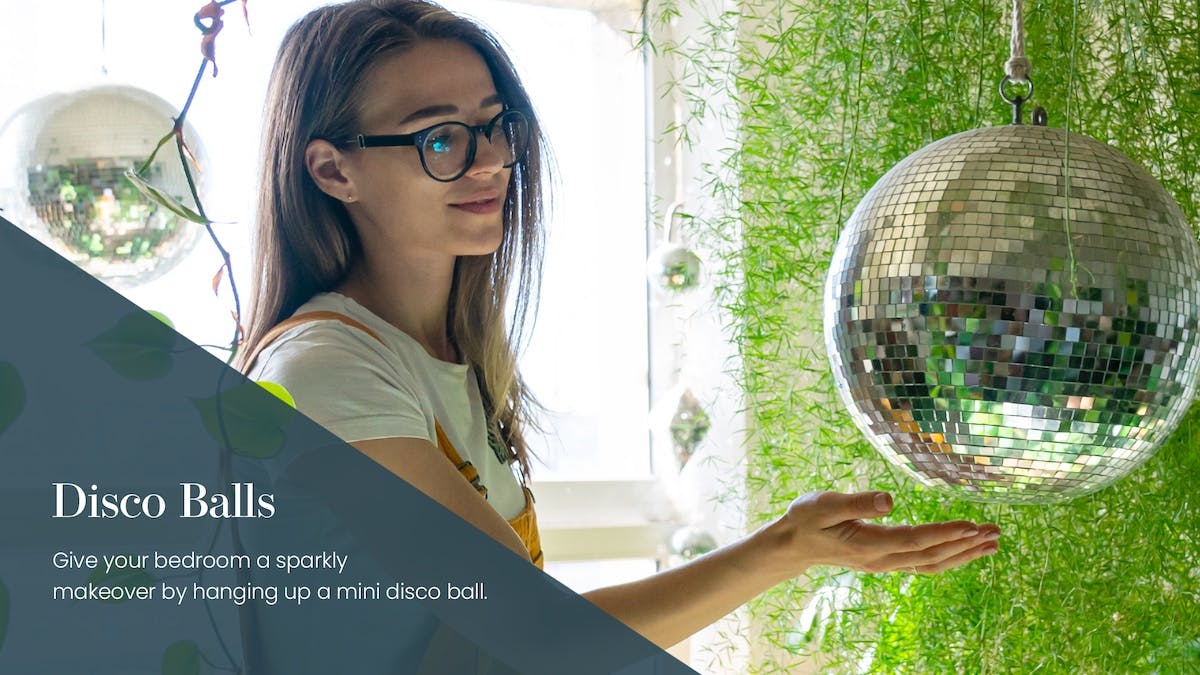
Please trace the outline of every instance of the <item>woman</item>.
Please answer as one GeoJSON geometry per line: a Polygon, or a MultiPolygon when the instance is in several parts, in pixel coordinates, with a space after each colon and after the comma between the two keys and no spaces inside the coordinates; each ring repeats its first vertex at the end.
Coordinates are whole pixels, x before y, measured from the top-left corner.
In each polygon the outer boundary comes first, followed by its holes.
{"type": "MultiPolygon", "coordinates": [[[[254,379],[280,382],[293,394],[299,410],[522,557],[541,565],[529,491],[530,459],[524,433],[534,403],[517,370],[513,346],[540,269],[543,143],[531,103],[506,55],[493,38],[477,26],[423,0],[368,0],[318,9],[298,22],[285,37],[271,80],[264,136],[265,155],[257,223],[257,280],[241,366],[254,379]],[[517,311],[511,336],[503,319],[511,285],[517,311]]],[[[870,492],[857,494],[815,493],[802,496],[778,519],[732,545],[645,580],[589,592],[586,597],[658,645],[670,647],[768,588],[819,563],[870,571],[938,572],[995,552],[998,527],[961,521],[890,528],[862,522],[890,512],[890,495],[870,492]]]]}

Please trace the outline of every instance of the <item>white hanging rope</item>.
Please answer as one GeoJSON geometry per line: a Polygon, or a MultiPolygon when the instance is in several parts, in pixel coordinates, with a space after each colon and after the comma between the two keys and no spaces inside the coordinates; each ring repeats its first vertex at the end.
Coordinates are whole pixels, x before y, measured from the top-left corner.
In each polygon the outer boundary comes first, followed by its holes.
{"type": "Polygon", "coordinates": [[[106,0],[101,0],[101,53],[102,57],[101,62],[101,71],[103,75],[108,75],[107,62],[107,53],[106,22],[107,15],[106,6],[106,0]]]}
{"type": "Polygon", "coordinates": [[[1013,10],[1010,59],[1005,63],[1005,69],[1009,79],[1015,82],[1028,82],[1031,68],[1031,63],[1025,53],[1023,21],[1023,0],[1013,0],[1013,10]]]}

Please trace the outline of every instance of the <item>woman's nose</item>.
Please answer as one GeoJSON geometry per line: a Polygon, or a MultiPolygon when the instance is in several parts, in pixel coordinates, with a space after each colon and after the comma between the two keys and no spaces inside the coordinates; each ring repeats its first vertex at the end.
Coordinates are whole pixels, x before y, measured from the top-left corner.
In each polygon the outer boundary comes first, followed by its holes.
{"type": "Polygon", "coordinates": [[[502,130],[496,129],[491,140],[482,130],[476,131],[476,151],[474,159],[468,170],[469,174],[484,173],[494,173],[502,169],[506,161],[505,141],[502,130]]]}

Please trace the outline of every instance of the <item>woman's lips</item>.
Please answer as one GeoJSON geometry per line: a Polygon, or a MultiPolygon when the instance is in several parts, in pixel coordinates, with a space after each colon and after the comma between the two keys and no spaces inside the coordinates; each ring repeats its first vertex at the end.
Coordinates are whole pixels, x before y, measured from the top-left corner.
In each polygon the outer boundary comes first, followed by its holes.
{"type": "Polygon", "coordinates": [[[488,214],[498,212],[502,205],[502,200],[497,197],[493,197],[473,201],[454,204],[450,204],[454,208],[477,214],[488,214]]]}

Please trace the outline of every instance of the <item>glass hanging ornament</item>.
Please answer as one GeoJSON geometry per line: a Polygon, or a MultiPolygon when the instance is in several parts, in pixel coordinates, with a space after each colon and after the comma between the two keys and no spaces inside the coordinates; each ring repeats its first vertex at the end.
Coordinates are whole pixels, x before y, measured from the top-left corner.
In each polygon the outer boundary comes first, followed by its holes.
{"type": "MultiPolygon", "coordinates": [[[[1200,247],[1178,204],[1146,170],[1105,143],[1045,125],[1045,111],[1034,111],[1034,125],[1021,124],[1022,106],[1033,94],[1012,95],[1014,76],[1001,81],[1001,94],[1013,107],[1013,124],[964,132],[938,141],[905,158],[876,183],[853,212],[838,241],[825,285],[825,338],[837,388],[858,427],[887,459],[924,484],[970,500],[1008,503],[1065,501],[1106,487],[1146,461],[1175,428],[1194,398],[1200,359],[1196,333],[1200,312],[1200,247]]],[[[1020,17],[1019,0],[1014,12],[1014,62],[1020,17]]]]}
{"type": "Polygon", "coordinates": [[[670,423],[672,446],[678,469],[683,469],[706,437],[711,427],[710,418],[689,387],[684,390],[679,399],[670,423]]]}
{"type": "Polygon", "coordinates": [[[708,532],[701,528],[689,525],[680,528],[673,532],[669,541],[670,553],[682,562],[690,560],[715,550],[718,546],[716,539],[708,532]]]}
{"type": "Polygon", "coordinates": [[[680,228],[683,215],[678,209],[683,205],[677,202],[670,207],[664,219],[663,228],[667,239],[654,249],[648,258],[647,267],[648,279],[659,294],[666,297],[679,296],[693,291],[699,287],[703,280],[703,269],[701,260],[681,239],[680,228]]]}

